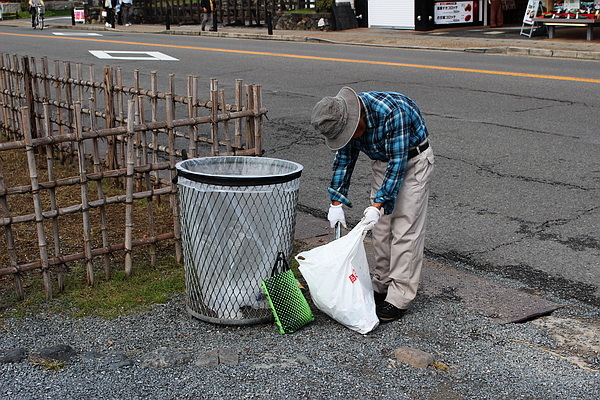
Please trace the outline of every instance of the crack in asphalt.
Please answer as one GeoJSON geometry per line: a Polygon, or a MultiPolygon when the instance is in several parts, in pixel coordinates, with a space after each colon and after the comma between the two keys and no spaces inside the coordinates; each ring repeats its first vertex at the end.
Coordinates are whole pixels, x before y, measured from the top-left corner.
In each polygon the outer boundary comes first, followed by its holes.
{"type": "Polygon", "coordinates": [[[291,140],[284,144],[277,146],[273,146],[269,149],[269,153],[277,153],[281,151],[291,149],[295,146],[302,146],[314,144],[314,142],[320,139],[320,135],[313,131],[301,128],[285,122],[283,119],[273,119],[263,125],[268,125],[277,133],[282,131],[286,133],[293,132],[297,134],[285,136],[291,140]]]}
{"type": "Polygon", "coordinates": [[[595,188],[589,188],[581,186],[563,182],[553,181],[542,179],[513,174],[504,174],[496,171],[490,168],[471,162],[465,160],[442,155],[436,152],[436,158],[443,158],[447,160],[458,162],[471,166],[482,172],[485,172],[498,177],[502,178],[506,178],[519,180],[525,182],[529,182],[561,187],[585,191],[592,191],[597,189],[595,188]]]}
{"type": "MultiPolygon", "coordinates": [[[[553,105],[548,105],[546,106],[542,106],[530,108],[524,108],[519,110],[515,110],[512,112],[518,113],[522,113],[526,112],[535,111],[546,109],[554,108],[557,106],[553,105]]],[[[571,103],[568,104],[572,105],[571,103]]]]}
{"type": "MultiPolygon", "coordinates": [[[[479,93],[487,95],[502,96],[512,98],[528,100],[543,101],[553,102],[558,103],[559,106],[563,106],[567,105],[569,106],[588,107],[587,103],[581,102],[577,102],[553,98],[541,97],[529,95],[522,95],[511,93],[481,89],[464,87],[450,86],[435,86],[436,89],[450,89],[456,91],[479,93]]],[[[552,107],[550,104],[548,107],[552,107]]]]}
{"type": "MultiPolygon", "coordinates": [[[[505,216],[506,219],[520,224],[520,228],[514,232],[525,236],[511,241],[502,243],[484,250],[473,251],[464,253],[467,256],[482,255],[502,248],[518,244],[528,239],[538,239],[544,241],[552,241],[566,246],[575,251],[596,250],[600,250],[600,241],[593,237],[584,235],[569,237],[565,239],[561,239],[559,234],[546,232],[546,229],[556,226],[559,226],[574,222],[588,214],[595,212],[598,207],[594,207],[568,219],[559,219],[546,221],[541,223],[537,223],[508,216],[505,216]]],[[[499,215],[499,213],[493,212],[486,210],[478,210],[477,214],[499,215]]]]}
{"type": "Polygon", "coordinates": [[[454,120],[465,123],[470,123],[510,129],[522,132],[538,134],[546,135],[555,137],[577,139],[581,139],[581,136],[572,135],[568,135],[551,132],[532,129],[528,129],[521,127],[516,127],[509,125],[485,121],[480,120],[468,119],[449,115],[445,115],[432,113],[422,113],[426,116],[437,117],[441,119],[454,120]]]}
{"type": "Polygon", "coordinates": [[[488,263],[475,261],[471,256],[451,251],[437,253],[426,249],[426,254],[431,257],[443,259],[460,263],[467,269],[471,269],[477,272],[486,272],[501,277],[515,280],[524,284],[534,291],[550,293],[564,299],[575,299],[583,303],[596,307],[600,306],[600,298],[596,297],[597,286],[591,284],[578,281],[573,281],[562,277],[551,275],[544,271],[534,268],[527,264],[501,265],[496,265],[488,263]]]}

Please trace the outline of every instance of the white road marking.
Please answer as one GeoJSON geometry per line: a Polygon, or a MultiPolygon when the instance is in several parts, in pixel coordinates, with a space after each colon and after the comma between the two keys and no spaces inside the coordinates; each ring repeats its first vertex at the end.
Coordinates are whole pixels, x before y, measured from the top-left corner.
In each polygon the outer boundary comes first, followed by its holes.
{"type": "Polygon", "coordinates": [[[79,32],[53,32],[54,35],[61,36],[102,36],[102,35],[98,33],[94,33],[90,32],[91,33],[79,32]]]}
{"type": "Polygon", "coordinates": [[[89,50],[90,53],[98,58],[103,59],[135,60],[146,60],[169,61],[180,61],[176,58],[172,57],[160,52],[154,51],[111,51],[93,50],[89,50]]]}

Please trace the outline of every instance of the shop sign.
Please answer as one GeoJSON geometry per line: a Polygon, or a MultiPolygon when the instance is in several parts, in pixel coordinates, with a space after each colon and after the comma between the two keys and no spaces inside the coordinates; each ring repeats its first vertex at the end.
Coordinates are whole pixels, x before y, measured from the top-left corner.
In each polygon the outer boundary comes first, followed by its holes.
{"type": "Polygon", "coordinates": [[[74,19],[76,23],[85,23],[85,13],[83,8],[74,8],[74,19]]]}
{"type": "Polygon", "coordinates": [[[534,19],[537,15],[539,10],[539,8],[541,1],[539,0],[529,0],[525,13],[523,21],[523,24],[532,25],[534,25],[534,19]]]}
{"type": "Polygon", "coordinates": [[[435,2],[434,16],[435,24],[445,24],[468,23],[472,23],[474,19],[474,1],[461,1],[457,2],[435,2]]]}

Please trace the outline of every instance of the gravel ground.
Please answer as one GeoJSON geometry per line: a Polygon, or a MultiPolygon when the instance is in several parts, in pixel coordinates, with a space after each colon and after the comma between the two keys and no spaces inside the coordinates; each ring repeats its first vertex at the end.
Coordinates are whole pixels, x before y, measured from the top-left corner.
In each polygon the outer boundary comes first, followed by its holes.
{"type": "MultiPolygon", "coordinates": [[[[182,294],[150,311],[111,320],[94,317],[75,319],[43,312],[18,320],[4,320],[1,325],[0,352],[23,347],[30,356],[45,347],[60,344],[69,345],[77,352],[60,371],[46,370],[26,359],[12,363],[1,364],[0,399],[206,399],[239,398],[285,399],[308,398],[362,399],[367,398],[400,399],[600,399],[600,378],[597,348],[586,367],[577,366],[556,351],[559,345],[551,332],[535,322],[500,325],[482,316],[469,312],[457,301],[420,295],[411,310],[402,320],[381,326],[365,337],[346,328],[315,310],[315,321],[294,334],[281,335],[273,324],[236,327],[211,325],[187,315],[182,294]],[[403,347],[417,348],[433,355],[443,368],[416,368],[394,358],[394,350],[403,347]],[[232,351],[240,357],[229,365],[199,365],[213,351],[232,351]],[[170,366],[147,366],[147,360],[160,352],[171,353],[170,366]]],[[[598,321],[598,310],[582,305],[572,304],[553,313],[552,318],[598,321]]]]}

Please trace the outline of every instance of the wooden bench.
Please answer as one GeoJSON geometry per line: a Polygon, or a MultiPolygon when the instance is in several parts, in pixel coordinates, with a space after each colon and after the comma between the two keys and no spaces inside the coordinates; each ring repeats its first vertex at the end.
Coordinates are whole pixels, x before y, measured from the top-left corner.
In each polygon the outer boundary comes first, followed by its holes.
{"type": "Polygon", "coordinates": [[[596,26],[600,26],[600,19],[582,19],[550,18],[535,18],[534,21],[538,23],[542,24],[547,27],[548,35],[550,39],[554,38],[555,34],[555,29],[557,26],[580,27],[585,27],[587,31],[586,37],[588,41],[593,40],[593,28],[596,26]]]}

